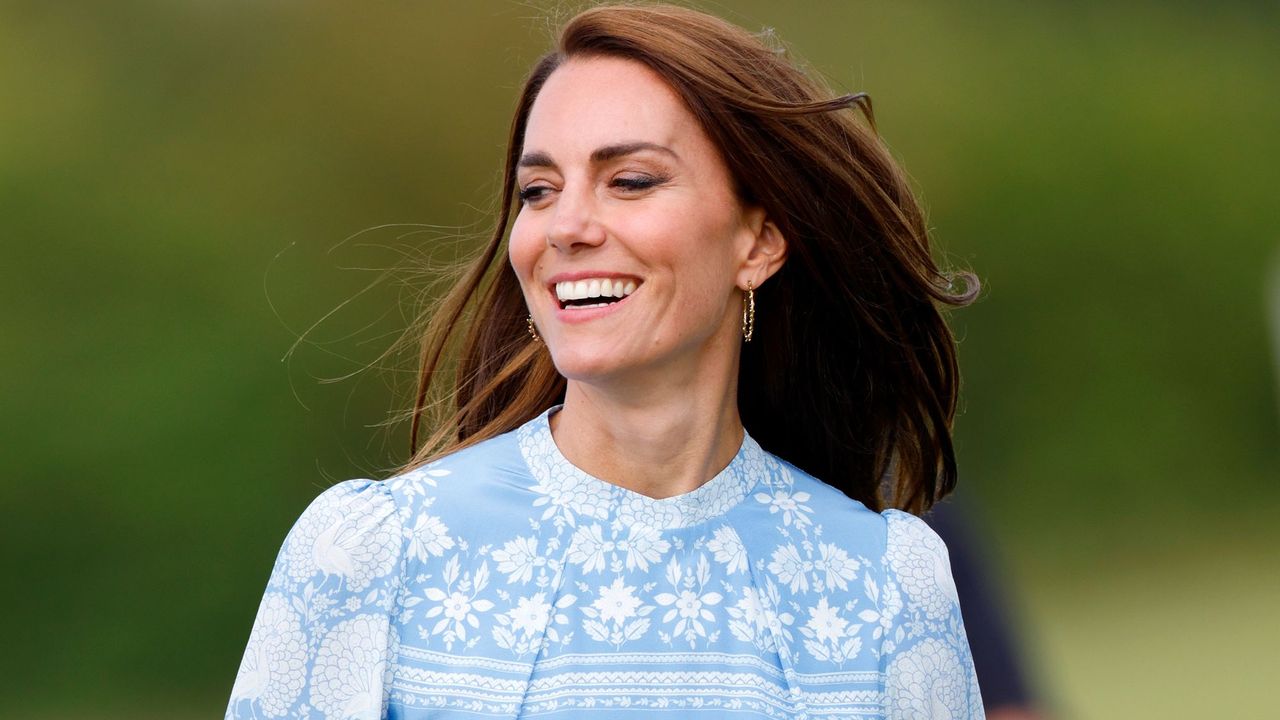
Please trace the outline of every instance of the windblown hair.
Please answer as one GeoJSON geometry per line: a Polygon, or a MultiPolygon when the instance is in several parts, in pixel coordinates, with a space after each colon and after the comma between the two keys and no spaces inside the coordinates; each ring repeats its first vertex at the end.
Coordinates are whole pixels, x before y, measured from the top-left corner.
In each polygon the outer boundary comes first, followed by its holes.
{"type": "Polygon", "coordinates": [[[957,473],[951,433],[959,386],[955,341],[939,310],[970,303],[979,290],[972,273],[946,274],[932,260],[924,215],[906,177],[877,134],[870,99],[865,93],[836,96],[767,41],[718,18],[677,6],[598,6],[574,16],[562,29],[556,49],[539,60],[524,85],[510,130],[499,209],[491,238],[434,309],[425,332],[411,431],[412,456],[405,470],[513,429],[564,398],[566,384],[545,348],[527,334],[525,302],[504,248],[516,192],[515,174],[531,106],[548,77],[569,58],[608,56],[641,62],[669,83],[700,123],[728,167],[742,202],[763,208],[788,242],[787,262],[758,290],[755,340],[742,348],[738,385],[739,413],[748,432],[766,449],[877,511],[890,506],[921,514],[955,487],[957,473]],[[417,444],[425,416],[434,434],[417,444]]]}

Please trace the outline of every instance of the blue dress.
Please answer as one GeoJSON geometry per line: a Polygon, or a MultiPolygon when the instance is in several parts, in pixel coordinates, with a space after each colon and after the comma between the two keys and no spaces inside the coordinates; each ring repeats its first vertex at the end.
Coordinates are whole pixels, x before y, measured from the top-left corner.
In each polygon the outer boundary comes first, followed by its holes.
{"type": "Polygon", "coordinates": [[[761,448],[748,434],[731,463],[707,483],[683,495],[657,500],[592,477],[568,462],[554,443],[548,422],[557,405],[512,431],[385,481],[350,480],[322,493],[296,522],[278,556],[232,691],[227,718],[637,718],[983,718],[983,710],[944,544],[921,520],[900,511],[875,512],[761,448]]]}

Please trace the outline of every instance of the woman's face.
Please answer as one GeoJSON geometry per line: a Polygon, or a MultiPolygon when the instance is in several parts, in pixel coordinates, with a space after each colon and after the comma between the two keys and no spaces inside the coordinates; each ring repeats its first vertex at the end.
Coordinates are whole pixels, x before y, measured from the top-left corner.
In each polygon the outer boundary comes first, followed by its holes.
{"type": "Polygon", "coordinates": [[[523,202],[511,232],[509,257],[536,325],[560,373],[570,379],[601,380],[631,371],[692,369],[709,356],[729,357],[740,344],[741,293],[749,279],[757,285],[769,274],[750,262],[764,213],[743,207],[734,194],[729,173],[712,143],[672,89],[658,75],[637,62],[615,58],[571,59],[550,75],[530,111],[517,180],[523,202]]]}

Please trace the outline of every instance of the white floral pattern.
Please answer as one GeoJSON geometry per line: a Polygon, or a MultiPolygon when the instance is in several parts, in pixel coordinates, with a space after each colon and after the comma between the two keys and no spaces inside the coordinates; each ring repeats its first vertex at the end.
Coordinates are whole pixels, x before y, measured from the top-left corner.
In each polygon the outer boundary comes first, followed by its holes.
{"type": "Polygon", "coordinates": [[[547,420],[553,409],[510,432],[384,482],[350,481],[323,493],[300,518],[280,554],[232,692],[227,717],[376,718],[390,711],[409,719],[453,712],[486,719],[552,712],[562,718],[607,716],[621,707],[681,718],[698,709],[747,717],[982,718],[981,704],[943,545],[920,520],[896,511],[875,514],[760,448],[748,435],[730,465],[696,490],[673,498],[653,499],[587,475],[559,454],[547,420]]]}
{"type": "MultiPolygon", "coordinates": [[[[425,613],[424,618],[436,619],[429,632],[431,636],[442,636],[446,649],[451,649],[456,642],[466,642],[472,631],[480,628],[479,615],[492,610],[495,603],[481,595],[488,585],[490,575],[487,562],[483,562],[474,570],[461,570],[460,555],[454,554],[446,564],[442,575],[443,587],[427,587],[424,592],[426,599],[436,604],[425,613]]],[[[423,626],[419,631],[423,639],[428,639],[428,630],[423,626]]]]}
{"type": "Polygon", "coordinates": [[[535,569],[545,565],[546,559],[538,554],[536,538],[531,537],[518,537],[513,540],[505,542],[502,549],[492,550],[492,558],[498,562],[498,571],[508,574],[508,583],[519,584],[528,583],[532,578],[535,569]]]}
{"type": "Polygon", "coordinates": [[[787,585],[792,593],[799,593],[807,591],[809,587],[808,573],[812,570],[813,565],[811,561],[802,558],[795,544],[786,544],[775,549],[768,567],[769,571],[776,575],[781,583],[787,585]]]}
{"type": "Polygon", "coordinates": [[[390,620],[401,587],[400,558],[404,555],[401,516],[386,484],[354,479],[329,489],[316,498],[294,525],[279,555],[248,643],[226,714],[227,718],[326,717],[379,717],[383,708],[385,677],[399,642],[390,620]],[[376,702],[370,709],[362,704],[361,689],[376,702]]]}
{"type": "Polygon", "coordinates": [[[887,560],[904,588],[930,617],[936,619],[946,617],[958,604],[957,592],[952,576],[945,546],[937,535],[923,523],[903,513],[893,513],[888,518],[889,550],[887,560]]]}
{"type": "Polygon", "coordinates": [[[424,561],[433,556],[438,557],[443,556],[447,550],[453,548],[454,543],[448,534],[449,530],[438,518],[427,515],[419,515],[415,520],[409,534],[408,553],[412,559],[424,561]]]}
{"type": "Polygon", "coordinates": [[[740,598],[734,606],[726,609],[730,616],[729,629],[739,640],[753,644],[760,650],[768,652],[777,652],[779,637],[784,642],[790,642],[793,638],[791,627],[796,619],[790,612],[778,612],[780,598],[777,586],[771,581],[766,581],[766,588],[762,590],[752,587],[744,587],[740,598]]]}
{"type": "Polygon", "coordinates": [[[311,699],[315,707],[323,713],[326,720],[376,720],[382,716],[384,705],[383,687],[387,680],[388,662],[395,650],[394,635],[390,633],[385,616],[361,615],[337,624],[324,638],[315,659],[311,679],[311,699]]]}
{"type": "Polygon", "coordinates": [[[561,611],[570,606],[577,600],[573,595],[563,596],[553,605],[546,600],[545,593],[540,592],[528,597],[519,597],[515,606],[507,612],[495,616],[496,624],[492,631],[496,646],[510,651],[518,657],[538,651],[544,646],[544,641],[555,642],[559,640],[557,626],[566,626],[569,622],[568,617],[561,611]]]}
{"type": "Polygon", "coordinates": [[[819,543],[820,558],[814,562],[815,569],[821,573],[821,579],[826,588],[844,590],[848,590],[848,583],[856,578],[860,563],[856,560],[849,557],[847,551],[830,543],[819,543]]]}
{"type": "Polygon", "coordinates": [[[390,498],[382,494],[366,495],[353,502],[346,494],[329,492],[322,495],[297,524],[292,532],[285,560],[290,578],[296,581],[303,581],[317,574],[341,578],[354,593],[362,590],[375,578],[389,573],[397,560],[402,539],[399,532],[391,532],[381,522],[395,510],[390,498]]]}
{"type": "Polygon", "coordinates": [[[719,631],[708,632],[708,625],[716,621],[716,609],[723,599],[722,593],[707,589],[711,586],[711,574],[710,563],[705,555],[698,555],[694,562],[683,565],[674,556],[667,566],[665,577],[673,592],[661,592],[653,598],[660,606],[669,607],[661,619],[664,624],[673,624],[669,633],[658,633],[661,640],[670,646],[677,638],[688,643],[691,649],[701,640],[713,643],[719,631]]]}
{"type": "Polygon", "coordinates": [[[714,531],[711,539],[707,543],[707,548],[713,552],[716,561],[725,564],[725,572],[730,575],[746,572],[747,568],[747,558],[746,549],[737,533],[730,526],[721,526],[714,531]]]}
{"type": "Polygon", "coordinates": [[[619,649],[629,641],[637,640],[649,630],[650,624],[648,617],[655,609],[653,605],[646,605],[634,595],[636,587],[624,585],[622,578],[616,578],[611,585],[598,587],[596,599],[581,610],[585,618],[583,627],[588,637],[596,641],[609,644],[619,649]]]}
{"type": "Polygon", "coordinates": [[[798,528],[811,523],[810,516],[813,512],[812,508],[804,503],[810,499],[810,494],[806,492],[791,492],[787,490],[776,490],[772,493],[758,493],[754,496],[758,501],[767,505],[771,514],[780,513],[785,526],[794,525],[798,528]]]}
{"type": "Polygon", "coordinates": [[[242,701],[259,703],[263,716],[270,718],[283,717],[298,697],[304,684],[306,672],[306,638],[302,630],[299,616],[283,595],[268,592],[265,596],[249,640],[241,667],[232,690],[232,705],[242,701]]]}
{"type": "Polygon", "coordinates": [[[647,571],[651,565],[659,561],[670,548],[670,544],[662,539],[661,532],[654,528],[636,524],[629,527],[624,537],[615,529],[606,540],[605,531],[599,524],[578,527],[573,536],[568,557],[569,562],[579,565],[584,573],[599,572],[608,568],[615,573],[622,569],[647,571]]]}
{"type": "Polygon", "coordinates": [[[521,452],[536,482],[532,489],[541,496],[532,503],[536,507],[546,507],[540,519],[575,525],[580,517],[607,519],[612,515],[624,526],[638,524],[653,528],[680,528],[700,523],[720,515],[740,502],[753,486],[752,478],[763,476],[764,452],[749,435],[745,435],[740,450],[726,469],[693,491],[672,498],[654,499],[592,477],[567,461],[556,446],[545,414],[520,428],[515,432],[521,452]]]}
{"type": "Polygon", "coordinates": [[[889,682],[886,687],[888,707],[893,717],[945,720],[967,716],[968,708],[968,678],[960,671],[962,665],[955,651],[937,639],[928,638],[894,658],[889,669],[889,682]]]}
{"type": "Polygon", "coordinates": [[[804,643],[805,647],[816,659],[842,663],[846,660],[857,656],[862,646],[861,638],[857,634],[861,627],[860,623],[852,625],[840,615],[840,608],[829,606],[827,597],[823,596],[819,600],[817,605],[808,609],[810,618],[799,631],[807,638],[804,643]]]}

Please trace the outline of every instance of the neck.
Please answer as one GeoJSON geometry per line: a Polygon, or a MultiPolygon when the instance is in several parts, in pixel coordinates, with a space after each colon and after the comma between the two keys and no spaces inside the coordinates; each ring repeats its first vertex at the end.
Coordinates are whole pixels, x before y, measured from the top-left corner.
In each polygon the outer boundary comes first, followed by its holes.
{"type": "Polygon", "coordinates": [[[564,407],[550,418],[550,427],[558,449],[573,465],[596,477],[653,498],[665,498],[690,492],[708,481],[727,466],[741,447],[744,432],[737,407],[736,395],[738,355],[735,351],[721,355],[728,360],[682,370],[669,368],[627,381],[593,382],[568,380],[564,407]]]}

